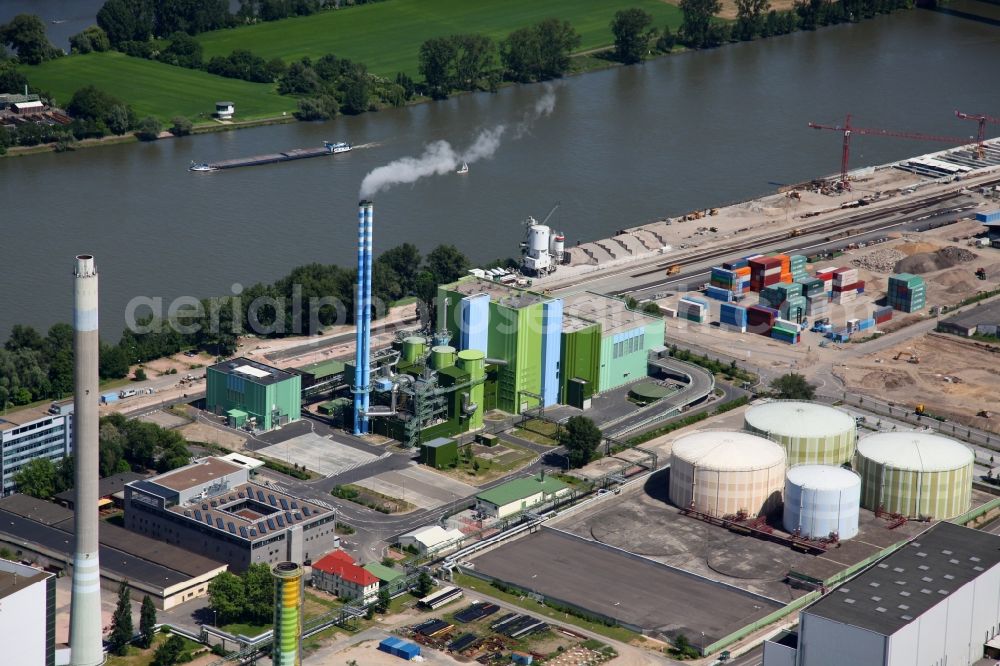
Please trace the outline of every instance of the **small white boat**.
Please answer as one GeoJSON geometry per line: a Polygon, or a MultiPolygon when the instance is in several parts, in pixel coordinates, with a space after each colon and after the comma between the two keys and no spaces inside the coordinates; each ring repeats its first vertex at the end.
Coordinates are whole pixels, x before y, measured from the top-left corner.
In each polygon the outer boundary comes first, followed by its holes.
{"type": "Polygon", "coordinates": [[[335,154],[347,152],[351,151],[352,147],[349,143],[345,142],[332,142],[324,141],[324,145],[327,149],[329,151],[335,154]]]}
{"type": "Polygon", "coordinates": [[[217,170],[207,163],[198,163],[192,162],[189,167],[189,171],[200,172],[209,172],[217,170]]]}
{"type": "Polygon", "coordinates": [[[467,163],[463,162],[462,167],[455,172],[458,174],[467,174],[469,171],[469,167],[467,163]]]}

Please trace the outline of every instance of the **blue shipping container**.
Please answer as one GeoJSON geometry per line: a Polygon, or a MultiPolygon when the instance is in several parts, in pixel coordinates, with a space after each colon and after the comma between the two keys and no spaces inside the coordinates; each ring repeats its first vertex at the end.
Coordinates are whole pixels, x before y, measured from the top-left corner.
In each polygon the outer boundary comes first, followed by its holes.
{"type": "Polygon", "coordinates": [[[984,223],[996,223],[1000,222],[1000,210],[995,210],[991,211],[987,211],[976,213],[976,221],[984,223]]]}
{"type": "Polygon", "coordinates": [[[112,392],[101,395],[100,400],[101,404],[108,404],[119,400],[119,394],[112,392]]]}
{"type": "Polygon", "coordinates": [[[733,301],[733,292],[729,290],[720,288],[721,287],[708,286],[705,291],[706,296],[713,299],[728,302],[733,301]]]}
{"type": "Polygon", "coordinates": [[[720,309],[720,322],[737,326],[745,326],[747,323],[747,310],[743,307],[728,303],[723,303],[720,309]]]}

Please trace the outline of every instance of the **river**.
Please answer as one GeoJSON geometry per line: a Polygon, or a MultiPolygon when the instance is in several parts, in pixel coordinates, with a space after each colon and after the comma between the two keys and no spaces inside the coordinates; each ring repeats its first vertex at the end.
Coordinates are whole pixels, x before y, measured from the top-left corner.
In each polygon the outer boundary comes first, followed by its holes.
{"type": "MultiPolygon", "coordinates": [[[[453,243],[478,262],[516,254],[525,216],[543,217],[556,201],[562,204],[550,222],[573,242],[603,237],[653,218],[767,193],[778,185],[838,171],[840,136],[808,129],[807,122],[839,123],[851,111],[856,125],[964,136],[975,133],[975,124],[954,119],[953,111],[1000,114],[1000,90],[988,79],[1000,58],[1000,29],[986,23],[922,9],[864,22],[659,59],[644,64],[569,78],[559,84],[555,112],[537,122],[523,139],[503,142],[493,159],[473,164],[469,174],[433,177],[377,195],[375,210],[375,251],[410,241],[426,251],[438,243],[453,243]]],[[[426,142],[442,138],[464,147],[482,127],[517,122],[542,94],[542,86],[518,86],[493,94],[466,95],[440,102],[317,123],[297,123],[177,139],[0,160],[0,190],[3,261],[0,265],[0,338],[17,322],[43,327],[71,319],[71,267],[74,254],[94,253],[102,276],[102,335],[114,341],[123,327],[125,304],[133,297],[205,296],[228,293],[233,284],[272,280],[307,262],[354,264],[358,184],[369,170],[396,158],[419,153],[426,142]],[[187,172],[188,163],[319,145],[324,138],[371,145],[345,155],[205,174],[187,172]]],[[[852,168],[939,149],[943,145],[860,136],[853,143],[852,168]]]]}

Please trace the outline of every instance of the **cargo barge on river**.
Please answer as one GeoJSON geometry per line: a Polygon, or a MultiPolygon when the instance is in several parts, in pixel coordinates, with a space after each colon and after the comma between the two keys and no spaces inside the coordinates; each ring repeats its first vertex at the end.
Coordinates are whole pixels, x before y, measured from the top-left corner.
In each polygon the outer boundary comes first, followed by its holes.
{"type": "Polygon", "coordinates": [[[199,172],[207,172],[242,167],[276,163],[349,152],[353,147],[347,142],[331,142],[325,141],[322,148],[316,148],[294,149],[286,151],[244,158],[238,158],[208,163],[192,163],[188,170],[199,172]]]}

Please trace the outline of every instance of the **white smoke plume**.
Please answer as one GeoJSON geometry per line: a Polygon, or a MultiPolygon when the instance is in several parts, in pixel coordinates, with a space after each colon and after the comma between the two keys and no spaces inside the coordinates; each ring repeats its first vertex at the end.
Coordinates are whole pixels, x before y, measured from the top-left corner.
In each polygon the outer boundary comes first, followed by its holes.
{"type": "MultiPolygon", "coordinates": [[[[398,159],[372,170],[363,179],[360,190],[360,198],[368,198],[379,192],[400,184],[413,183],[425,177],[453,172],[464,162],[469,164],[492,157],[500,147],[502,138],[508,128],[502,124],[480,132],[470,146],[462,152],[457,152],[448,141],[439,140],[426,145],[423,154],[418,157],[410,156],[398,159]]],[[[555,107],[556,98],[554,85],[547,85],[544,93],[534,106],[515,127],[513,138],[518,139],[528,132],[533,122],[542,117],[551,114],[555,107]]]]}

